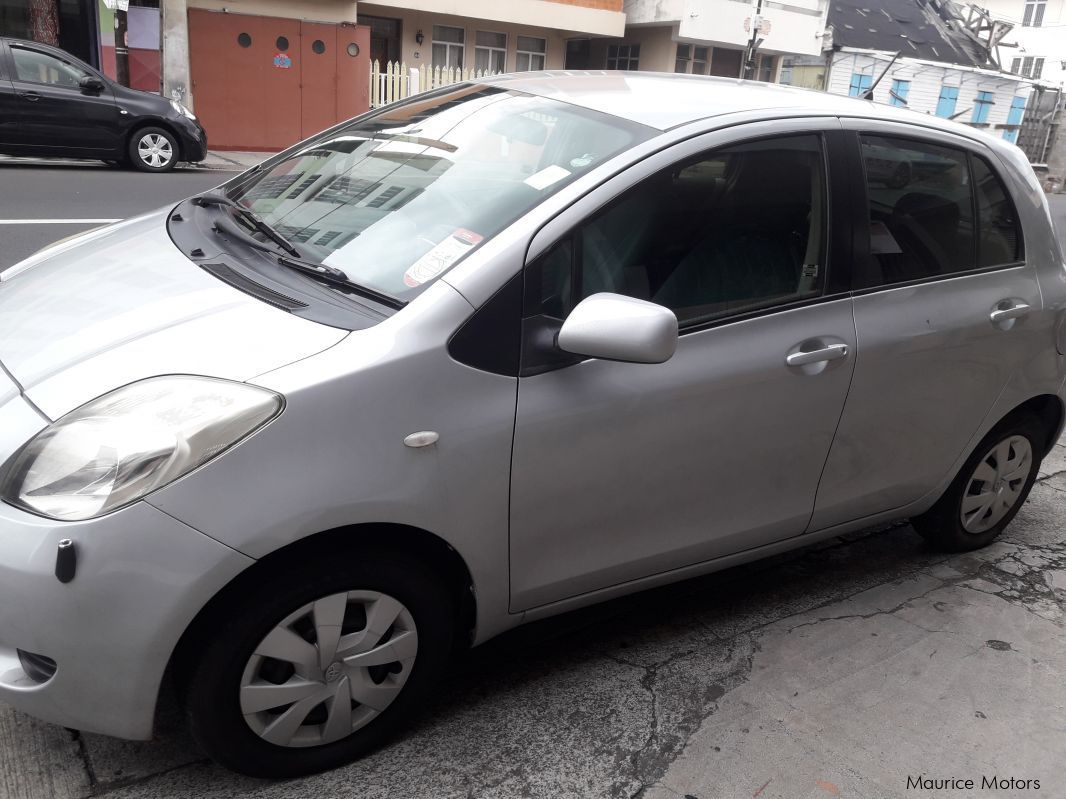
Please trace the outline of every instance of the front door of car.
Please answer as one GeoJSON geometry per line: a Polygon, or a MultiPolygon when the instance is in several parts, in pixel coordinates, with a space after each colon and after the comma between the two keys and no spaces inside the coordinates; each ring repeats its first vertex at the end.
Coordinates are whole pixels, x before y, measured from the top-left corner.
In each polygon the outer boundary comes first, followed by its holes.
{"type": "Polygon", "coordinates": [[[119,112],[110,88],[105,85],[98,91],[83,90],[78,83],[85,77],[95,77],[72,61],[65,60],[43,50],[19,44],[10,44],[14,69],[13,82],[20,118],[20,138],[23,144],[50,153],[69,153],[73,155],[114,154],[121,150],[121,130],[119,112]]]}
{"type": "Polygon", "coordinates": [[[1033,265],[1026,263],[1018,215],[999,176],[996,155],[968,140],[929,131],[916,136],[913,127],[866,121],[846,123],[857,130],[848,133],[856,179],[855,227],[864,233],[855,260],[855,318],[862,353],[820,488],[811,528],[817,529],[904,507],[923,498],[949,476],[1019,366],[1046,351],[1046,332],[1036,320],[1041,312],[1041,295],[1033,265]]]}
{"type": "Polygon", "coordinates": [[[818,481],[846,396],[854,364],[855,339],[850,296],[837,288],[846,260],[847,233],[835,224],[833,241],[827,241],[830,195],[844,174],[827,174],[826,148],[842,136],[825,121],[796,121],[792,136],[769,124],[711,134],[645,161],[639,181],[625,174],[549,225],[534,240],[525,276],[524,340],[513,452],[510,532],[512,611],[519,611],[802,534],[811,515],[818,481]],[[598,292],[623,293],[674,309],[681,327],[677,351],[667,363],[650,365],[568,357],[546,344],[578,301],[598,292]]]}
{"type": "Polygon", "coordinates": [[[11,80],[11,74],[5,42],[0,39],[0,145],[9,145],[18,143],[18,124],[19,120],[17,98],[14,86],[11,80]]]}

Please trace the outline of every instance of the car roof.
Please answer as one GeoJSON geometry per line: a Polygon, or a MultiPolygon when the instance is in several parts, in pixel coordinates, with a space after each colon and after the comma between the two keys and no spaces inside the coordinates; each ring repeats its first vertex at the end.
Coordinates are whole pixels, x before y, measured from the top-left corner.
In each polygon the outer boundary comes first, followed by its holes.
{"type": "Polygon", "coordinates": [[[808,113],[819,115],[877,118],[938,128],[975,137],[975,129],[915,111],[825,92],[756,81],[665,73],[606,71],[574,71],[569,70],[508,74],[477,81],[558,100],[627,119],[663,131],[696,121],[737,112],[766,111],[769,118],[776,112],[808,113]]]}

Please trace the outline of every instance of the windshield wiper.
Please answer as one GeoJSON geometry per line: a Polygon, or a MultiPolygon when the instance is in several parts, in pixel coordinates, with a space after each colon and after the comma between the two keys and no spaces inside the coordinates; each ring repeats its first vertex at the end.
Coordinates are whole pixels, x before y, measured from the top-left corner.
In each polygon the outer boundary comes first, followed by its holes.
{"type": "Polygon", "coordinates": [[[407,303],[392,296],[352,281],[341,269],[305,259],[302,253],[278,232],[249,209],[227,197],[209,193],[193,198],[193,203],[202,206],[221,206],[235,209],[257,230],[267,236],[285,251],[286,255],[278,253],[276,249],[269,247],[241,228],[220,220],[213,227],[219,233],[240,238],[248,245],[276,257],[279,264],[319,279],[324,282],[343,288],[397,310],[403,308],[407,303]]]}
{"type": "Polygon", "coordinates": [[[392,296],[352,281],[348,277],[343,271],[337,268],[318,263],[309,262],[279,255],[277,259],[280,264],[288,268],[310,275],[328,283],[348,289],[356,293],[397,310],[403,308],[407,303],[392,296]]]}
{"type": "Polygon", "coordinates": [[[296,257],[303,257],[302,252],[278,231],[260,218],[255,212],[243,205],[225,196],[211,193],[206,193],[191,199],[194,204],[203,207],[212,206],[226,207],[234,210],[256,230],[271,240],[287,253],[296,257]]]}

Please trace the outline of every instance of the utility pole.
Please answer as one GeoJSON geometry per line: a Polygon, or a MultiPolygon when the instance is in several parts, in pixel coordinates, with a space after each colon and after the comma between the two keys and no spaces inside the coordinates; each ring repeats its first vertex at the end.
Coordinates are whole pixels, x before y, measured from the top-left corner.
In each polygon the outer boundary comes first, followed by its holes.
{"type": "Polygon", "coordinates": [[[127,14],[128,0],[124,8],[121,2],[115,12],[115,38],[116,72],[117,80],[122,86],[130,87],[128,39],[128,18],[127,14]]]}
{"type": "Polygon", "coordinates": [[[751,35],[745,53],[741,77],[748,80],[754,79],[756,54],[763,40],[759,38],[762,27],[762,14],[763,0],[756,0],[753,4],[755,8],[754,14],[751,19],[751,35]]]}
{"type": "Polygon", "coordinates": [[[116,62],[116,79],[122,86],[130,86],[128,44],[128,22],[127,13],[129,5],[129,0],[104,0],[105,7],[114,11],[114,38],[116,62]]]}

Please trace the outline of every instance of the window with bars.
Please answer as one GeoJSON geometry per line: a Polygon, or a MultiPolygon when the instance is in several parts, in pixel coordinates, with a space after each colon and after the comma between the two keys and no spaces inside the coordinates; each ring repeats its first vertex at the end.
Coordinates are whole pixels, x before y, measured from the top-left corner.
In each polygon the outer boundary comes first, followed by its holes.
{"type": "Polygon", "coordinates": [[[1028,0],[1025,4],[1024,9],[1022,25],[1028,27],[1038,27],[1042,26],[1046,5],[1046,0],[1028,0]]]}
{"type": "Polygon", "coordinates": [[[475,41],[475,69],[492,73],[505,72],[507,37],[504,33],[477,31],[475,41]]]}
{"type": "Polygon", "coordinates": [[[705,46],[695,46],[687,44],[678,44],[675,62],[675,72],[683,74],[694,74],[703,75],[707,73],[707,67],[709,59],[709,48],[705,46]]]}
{"type": "Polygon", "coordinates": [[[1041,77],[1045,59],[1042,57],[1033,57],[1015,57],[1012,61],[1010,72],[1036,79],[1041,77]]]}
{"type": "Polygon", "coordinates": [[[546,63],[546,39],[537,37],[518,35],[517,40],[516,71],[532,71],[545,69],[546,63]]]}
{"type": "Polygon", "coordinates": [[[465,36],[465,29],[456,27],[433,25],[432,62],[433,67],[462,68],[464,64],[465,36]]]}
{"type": "Polygon", "coordinates": [[[610,70],[627,70],[634,71],[639,69],[640,44],[617,44],[608,46],[607,51],[606,68],[610,70]]]}

